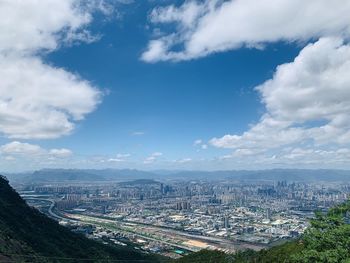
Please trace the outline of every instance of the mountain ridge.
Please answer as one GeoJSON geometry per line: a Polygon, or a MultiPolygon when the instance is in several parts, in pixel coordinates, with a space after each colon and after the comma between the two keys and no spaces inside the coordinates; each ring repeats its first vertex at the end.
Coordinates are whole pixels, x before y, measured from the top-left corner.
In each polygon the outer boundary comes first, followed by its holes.
{"type": "Polygon", "coordinates": [[[302,182],[319,181],[343,181],[350,182],[350,170],[322,169],[279,169],[257,170],[236,170],[202,171],[145,171],[134,169],[48,169],[42,169],[31,173],[15,174],[14,175],[8,174],[9,179],[14,182],[37,183],[64,182],[89,181],[127,181],[141,179],[166,180],[217,180],[260,181],[298,181],[302,182]]]}

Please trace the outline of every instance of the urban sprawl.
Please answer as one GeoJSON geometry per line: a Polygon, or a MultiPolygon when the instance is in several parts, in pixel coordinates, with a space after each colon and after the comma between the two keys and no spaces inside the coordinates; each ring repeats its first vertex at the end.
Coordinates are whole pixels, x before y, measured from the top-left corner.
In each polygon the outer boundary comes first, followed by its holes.
{"type": "Polygon", "coordinates": [[[158,181],[143,179],[129,182],[73,183],[61,183],[17,185],[17,189],[28,203],[72,230],[105,243],[132,247],[147,253],[157,253],[168,257],[177,258],[189,253],[205,249],[220,250],[230,253],[243,249],[253,249],[257,250],[300,236],[308,225],[308,221],[314,214],[315,210],[325,211],[330,207],[347,199],[350,191],[350,185],[338,183],[304,183],[282,181],[248,182],[227,180],[217,181],[158,181]]]}

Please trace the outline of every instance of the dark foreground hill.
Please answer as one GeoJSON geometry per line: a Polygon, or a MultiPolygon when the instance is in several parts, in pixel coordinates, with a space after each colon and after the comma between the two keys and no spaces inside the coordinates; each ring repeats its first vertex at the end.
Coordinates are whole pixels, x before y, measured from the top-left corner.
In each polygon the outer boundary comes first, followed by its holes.
{"type": "Polygon", "coordinates": [[[175,262],[178,263],[192,263],[196,262],[207,263],[248,263],[252,262],[257,263],[350,263],[350,201],[332,208],[327,214],[316,213],[316,217],[311,221],[311,225],[300,239],[257,252],[250,250],[240,252],[230,255],[217,251],[202,251],[188,255],[175,262]]]}
{"type": "Polygon", "coordinates": [[[35,209],[28,206],[25,202],[9,185],[7,180],[0,176],[0,262],[134,262],[156,262],[159,260],[152,256],[145,255],[131,249],[120,247],[111,247],[88,239],[80,235],[73,233],[53,220],[45,216],[35,209]]]}

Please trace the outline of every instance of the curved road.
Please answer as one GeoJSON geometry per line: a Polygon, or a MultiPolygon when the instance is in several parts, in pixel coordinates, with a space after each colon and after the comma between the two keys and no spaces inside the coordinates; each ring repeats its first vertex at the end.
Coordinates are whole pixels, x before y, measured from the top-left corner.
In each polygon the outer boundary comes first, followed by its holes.
{"type": "Polygon", "coordinates": [[[74,220],[69,218],[63,217],[53,212],[53,208],[55,207],[55,201],[52,199],[48,199],[32,197],[22,197],[26,200],[31,200],[42,201],[49,202],[50,204],[50,206],[48,210],[49,215],[57,219],[68,221],[75,222],[79,221],[78,220],[74,220]]]}

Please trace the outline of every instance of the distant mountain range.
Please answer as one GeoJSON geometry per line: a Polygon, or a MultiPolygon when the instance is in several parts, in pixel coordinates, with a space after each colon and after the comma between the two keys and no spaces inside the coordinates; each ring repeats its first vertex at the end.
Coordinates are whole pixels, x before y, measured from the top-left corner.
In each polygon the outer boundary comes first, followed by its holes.
{"type": "Polygon", "coordinates": [[[6,179],[0,176],[0,262],[103,262],[158,262],[158,257],[150,255],[146,255],[127,247],[110,246],[88,239],[81,235],[72,232],[33,208],[29,207],[21,197],[11,188],[6,179]]]}
{"type": "Polygon", "coordinates": [[[140,179],[153,179],[155,176],[155,174],[148,172],[138,170],[126,169],[121,170],[113,169],[96,170],[92,169],[42,169],[44,170],[35,171],[31,173],[15,174],[5,174],[11,181],[18,181],[26,183],[65,182],[74,182],[83,181],[87,182],[106,181],[122,181],[140,179]]]}
{"type": "Polygon", "coordinates": [[[89,181],[93,182],[100,181],[128,181],[140,179],[167,180],[220,180],[257,181],[298,181],[302,182],[315,181],[339,181],[350,182],[350,170],[333,170],[321,169],[317,170],[299,169],[282,169],[260,170],[244,170],[222,171],[145,171],[129,169],[106,169],[102,170],[86,169],[43,169],[32,173],[14,174],[6,174],[11,181],[18,181],[26,183],[70,182],[85,181],[89,181]]]}

